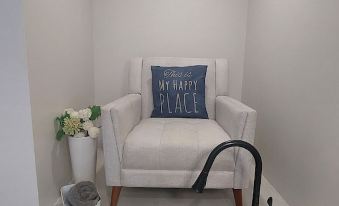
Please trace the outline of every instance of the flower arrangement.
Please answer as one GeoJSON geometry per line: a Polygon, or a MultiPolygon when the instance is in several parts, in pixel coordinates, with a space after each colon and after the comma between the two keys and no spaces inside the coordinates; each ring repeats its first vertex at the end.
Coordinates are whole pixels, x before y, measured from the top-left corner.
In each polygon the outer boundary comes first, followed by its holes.
{"type": "Polygon", "coordinates": [[[99,128],[94,126],[93,121],[97,119],[101,114],[101,110],[100,106],[94,105],[82,110],[76,111],[72,108],[65,109],[64,113],[56,118],[56,122],[58,123],[58,129],[56,135],[57,140],[61,141],[64,136],[81,137],[89,136],[93,138],[97,138],[100,132],[99,128]]]}

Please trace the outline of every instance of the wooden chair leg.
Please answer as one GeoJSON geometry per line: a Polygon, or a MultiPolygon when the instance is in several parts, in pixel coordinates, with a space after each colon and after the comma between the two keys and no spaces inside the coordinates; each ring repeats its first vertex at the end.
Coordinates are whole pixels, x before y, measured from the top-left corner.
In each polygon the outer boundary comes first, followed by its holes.
{"type": "Polygon", "coordinates": [[[243,206],[242,199],[242,189],[233,189],[233,193],[235,201],[235,205],[238,206],[243,206]]]}
{"type": "Polygon", "coordinates": [[[112,187],[111,202],[111,206],[116,206],[118,205],[118,201],[120,193],[122,187],[120,186],[114,186],[112,187]]]}

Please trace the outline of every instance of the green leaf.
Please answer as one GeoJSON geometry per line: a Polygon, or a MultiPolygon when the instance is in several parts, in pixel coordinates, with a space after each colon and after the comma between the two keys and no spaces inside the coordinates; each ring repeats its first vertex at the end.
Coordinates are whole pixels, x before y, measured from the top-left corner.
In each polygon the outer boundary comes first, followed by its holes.
{"type": "Polygon", "coordinates": [[[93,105],[95,106],[90,107],[92,113],[90,119],[91,120],[93,121],[94,120],[98,118],[101,114],[101,107],[99,106],[93,105]]]}
{"type": "Polygon", "coordinates": [[[56,118],[56,120],[61,128],[62,127],[64,126],[64,119],[68,117],[69,119],[70,117],[70,115],[66,113],[56,118]]]}
{"type": "Polygon", "coordinates": [[[57,131],[56,134],[56,138],[58,141],[62,140],[65,134],[63,130],[62,129],[63,125],[64,127],[64,119],[68,116],[64,115],[62,115],[60,116],[55,119],[55,123],[56,123],[55,127],[57,131]]]}
{"type": "Polygon", "coordinates": [[[63,138],[65,134],[63,130],[61,129],[59,129],[56,135],[56,139],[59,141],[63,139],[61,138],[63,138]]]}
{"type": "Polygon", "coordinates": [[[61,119],[62,118],[58,117],[55,119],[58,124],[59,126],[61,122],[61,119]]]}

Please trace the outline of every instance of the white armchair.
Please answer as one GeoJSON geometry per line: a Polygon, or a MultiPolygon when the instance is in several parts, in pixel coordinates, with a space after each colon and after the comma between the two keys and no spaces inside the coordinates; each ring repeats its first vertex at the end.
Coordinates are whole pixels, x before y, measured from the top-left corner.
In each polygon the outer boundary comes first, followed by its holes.
{"type": "MultiPolygon", "coordinates": [[[[116,205],[121,186],[126,187],[153,187],[176,188],[190,188],[199,174],[211,150],[220,143],[232,139],[238,139],[253,143],[256,123],[256,111],[236,100],[228,97],[228,68],[226,59],[162,58],[137,58],[132,60],[129,77],[129,94],[102,107],[102,123],[106,182],[108,186],[113,186],[112,195],[112,205],[116,205]],[[206,77],[206,108],[210,119],[168,118],[150,118],[153,107],[151,76],[151,65],[168,66],[199,65],[208,65],[206,77]]],[[[241,189],[246,188],[248,184],[251,158],[243,149],[236,149],[223,152],[216,160],[210,172],[206,188],[234,188],[237,206],[241,206],[241,189]]]]}

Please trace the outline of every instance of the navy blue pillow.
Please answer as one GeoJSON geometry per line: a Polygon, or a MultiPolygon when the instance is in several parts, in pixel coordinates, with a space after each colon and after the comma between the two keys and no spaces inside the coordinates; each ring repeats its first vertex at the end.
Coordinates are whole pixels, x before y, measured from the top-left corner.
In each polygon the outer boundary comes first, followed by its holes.
{"type": "Polygon", "coordinates": [[[153,66],[151,67],[152,75],[152,86],[154,110],[153,111],[151,117],[170,118],[199,118],[208,119],[205,103],[205,81],[207,66],[205,65],[194,65],[196,66],[176,67],[169,67],[153,66]]]}

